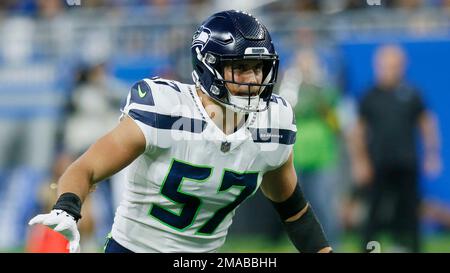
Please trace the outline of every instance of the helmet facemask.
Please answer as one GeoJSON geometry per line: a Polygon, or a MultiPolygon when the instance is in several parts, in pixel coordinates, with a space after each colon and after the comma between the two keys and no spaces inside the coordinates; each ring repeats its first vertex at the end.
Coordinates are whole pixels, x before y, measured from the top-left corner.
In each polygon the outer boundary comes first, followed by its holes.
{"type": "MultiPolygon", "coordinates": [[[[202,63],[207,66],[208,70],[206,73],[213,73],[213,80],[210,87],[209,93],[214,95],[212,98],[226,107],[236,112],[259,112],[267,109],[270,97],[275,83],[277,79],[278,62],[279,62],[277,54],[250,54],[242,56],[216,56],[207,52],[202,63]],[[262,74],[260,82],[241,82],[237,81],[237,75],[250,69],[259,70],[260,72],[254,71],[256,78],[258,73],[262,74]],[[225,73],[232,76],[227,78],[225,73]],[[230,91],[231,87],[235,92],[230,91]]],[[[201,85],[203,92],[208,93],[202,85],[201,85]]]]}

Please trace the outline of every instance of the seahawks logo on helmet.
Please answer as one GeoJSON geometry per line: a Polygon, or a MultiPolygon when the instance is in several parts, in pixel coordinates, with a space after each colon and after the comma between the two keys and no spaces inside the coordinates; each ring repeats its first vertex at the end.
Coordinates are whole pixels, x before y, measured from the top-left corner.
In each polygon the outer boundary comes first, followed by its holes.
{"type": "Polygon", "coordinates": [[[199,49],[202,50],[208,42],[210,38],[211,34],[211,32],[208,28],[204,28],[204,27],[195,32],[192,39],[193,39],[191,48],[198,46],[202,47],[199,49]]]}

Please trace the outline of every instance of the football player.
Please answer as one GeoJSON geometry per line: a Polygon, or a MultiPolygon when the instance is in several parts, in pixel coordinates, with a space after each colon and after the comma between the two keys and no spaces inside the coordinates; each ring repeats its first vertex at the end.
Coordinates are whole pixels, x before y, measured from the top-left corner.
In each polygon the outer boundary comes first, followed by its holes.
{"type": "Polygon", "coordinates": [[[296,129],[293,112],[290,105],[281,97],[272,94],[277,75],[279,60],[267,28],[249,13],[231,10],[214,14],[205,21],[194,34],[191,47],[194,85],[159,78],[145,79],[134,84],[123,105],[121,120],[117,127],[100,139],[69,167],[59,180],[59,198],[50,213],[36,216],[29,224],[43,223],[69,238],[71,252],[79,252],[79,235],[76,222],[81,218],[81,205],[95,183],[112,175],[127,166],[124,198],[117,210],[111,232],[104,252],[215,252],[223,245],[236,208],[260,188],[279,213],[290,239],[300,252],[332,252],[322,229],[298,184],[292,160],[292,147],[295,141],[296,129]]]}

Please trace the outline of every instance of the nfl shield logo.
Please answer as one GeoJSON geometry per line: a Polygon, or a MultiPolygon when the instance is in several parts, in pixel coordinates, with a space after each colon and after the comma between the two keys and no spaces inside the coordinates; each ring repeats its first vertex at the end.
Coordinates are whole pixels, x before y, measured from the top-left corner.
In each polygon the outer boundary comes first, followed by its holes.
{"type": "Polygon", "coordinates": [[[224,142],[222,142],[221,147],[221,151],[225,153],[229,151],[230,149],[231,143],[226,141],[224,142]]]}

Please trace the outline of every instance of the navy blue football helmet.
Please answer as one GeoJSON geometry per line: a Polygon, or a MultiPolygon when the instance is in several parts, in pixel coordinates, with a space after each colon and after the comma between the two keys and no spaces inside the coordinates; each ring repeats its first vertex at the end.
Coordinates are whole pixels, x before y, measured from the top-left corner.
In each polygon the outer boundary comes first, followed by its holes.
{"type": "Polygon", "coordinates": [[[197,30],[193,36],[191,49],[193,68],[192,76],[195,83],[205,93],[220,103],[236,112],[255,112],[267,110],[274,85],[277,79],[279,59],[268,31],[255,17],[247,13],[234,10],[230,10],[217,13],[209,17],[197,30]],[[232,80],[224,80],[224,68],[226,64],[233,66],[233,62],[244,60],[259,60],[262,64],[262,80],[261,84],[234,82],[234,69],[232,80]],[[231,83],[248,86],[248,96],[235,96],[226,88],[226,83],[231,83]],[[259,87],[259,93],[255,96],[250,94],[250,89],[253,85],[259,87]]]}

